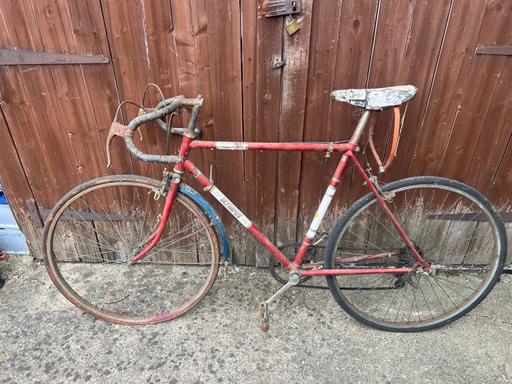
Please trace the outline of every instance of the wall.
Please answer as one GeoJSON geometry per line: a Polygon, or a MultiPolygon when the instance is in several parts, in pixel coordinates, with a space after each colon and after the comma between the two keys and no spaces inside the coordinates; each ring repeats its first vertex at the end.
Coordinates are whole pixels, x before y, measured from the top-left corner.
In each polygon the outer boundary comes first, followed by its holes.
{"type": "MultiPolygon", "coordinates": [[[[407,109],[397,160],[386,180],[421,174],[442,175],[463,181],[486,193],[500,209],[511,211],[512,169],[512,129],[511,56],[474,55],[477,46],[512,45],[512,3],[506,0],[466,1],[303,0],[303,28],[290,38],[284,29],[284,19],[259,17],[255,0],[126,1],[28,1],[0,3],[0,45],[4,48],[105,56],[110,62],[103,64],[31,65],[0,66],[0,95],[2,111],[0,118],[0,178],[20,224],[36,256],[40,256],[39,247],[44,210],[52,207],[67,190],[88,179],[110,173],[134,172],[160,178],[162,167],[143,164],[131,158],[120,140],[113,143],[113,169],[107,171],[104,143],[118,101],[127,99],[139,101],[146,82],[159,83],[166,96],[203,94],[206,101],[199,121],[206,139],[261,141],[320,141],[348,139],[359,115],[355,108],[329,101],[331,89],[413,84],[421,91],[407,109]],[[287,62],[280,70],[271,68],[275,58],[287,62]]],[[[302,237],[339,158],[326,159],[321,153],[194,152],[192,158],[207,174],[211,163],[215,183],[277,242],[286,244],[302,237]]],[[[235,246],[236,263],[263,265],[266,256],[228,215],[222,214],[235,246]]],[[[360,181],[349,172],[326,223],[327,227],[340,215],[343,209],[365,191],[360,181]]],[[[378,151],[386,152],[390,140],[391,112],[381,112],[371,122],[376,125],[378,151]]],[[[143,151],[163,154],[166,137],[150,126],[143,129],[143,151]]],[[[133,117],[137,110],[128,108],[123,118],[133,117]]]]}

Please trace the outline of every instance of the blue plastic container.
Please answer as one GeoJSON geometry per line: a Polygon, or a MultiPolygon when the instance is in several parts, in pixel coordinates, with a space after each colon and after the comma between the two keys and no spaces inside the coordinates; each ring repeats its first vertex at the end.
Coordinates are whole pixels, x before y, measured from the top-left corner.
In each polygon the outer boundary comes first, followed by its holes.
{"type": "Polygon", "coordinates": [[[8,203],[2,190],[0,190],[0,205],[7,205],[8,203]]]}
{"type": "Polygon", "coordinates": [[[29,253],[28,247],[24,236],[17,224],[3,192],[0,188],[0,251],[10,254],[28,255],[29,253]]]}

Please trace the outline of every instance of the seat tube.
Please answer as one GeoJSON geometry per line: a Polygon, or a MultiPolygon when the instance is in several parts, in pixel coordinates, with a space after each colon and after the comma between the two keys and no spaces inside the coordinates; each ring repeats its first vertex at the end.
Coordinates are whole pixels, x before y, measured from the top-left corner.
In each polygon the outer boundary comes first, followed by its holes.
{"type": "MultiPolygon", "coordinates": [[[[338,186],[351,158],[353,155],[351,150],[345,153],[340,160],[335,172],[315,214],[310,226],[305,236],[296,258],[294,261],[294,266],[299,269],[300,267],[309,247],[312,243],[315,236],[336,192],[338,186]]],[[[370,111],[365,110],[362,115],[351,138],[350,143],[357,145],[358,142],[369,118],[370,111]]]]}
{"type": "Polygon", "coordinates": [[[296,268],[300,268],[305,255],[315,236],[334,196],[341,178],[348,165],[350,157],[346,152],[342,157],[333,176],[329,185],[326,190],[303,241],[296,258],[294,261],[294,265],[296,268]]]}
{"type": "Polygon", "coordinates": [[[370,115],[370,111],[368,110],[364,110],[360,118],[352,136],[349,143],[357,145],[367,123],[370,115]]]}

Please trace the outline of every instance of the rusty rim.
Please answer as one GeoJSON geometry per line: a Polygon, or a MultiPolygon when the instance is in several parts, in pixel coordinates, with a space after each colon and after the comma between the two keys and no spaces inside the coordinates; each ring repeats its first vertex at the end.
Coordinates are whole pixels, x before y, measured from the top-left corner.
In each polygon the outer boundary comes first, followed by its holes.
{"type": "Polygon", "coordinates": [[[53,250],[53,238],[60,219],[68,207],[79,198],[88,194],[93,191],[113,186],[126,185],[141,187],[153,190],[161,186],[161,182],[145,177],[129,175],[120,175],[118,176],[108,176],[92,180],[77,187],[64,196],[56,205],[49,214],[44,230],[43,241],[44,257],[48,272],[52,280],[61,293],[71,302],[85,312],[104,320],[115,323],[126,324],[153,324],[173,319],[182,315],[190,310],[200,302],[212,287],[218,272],[220,253],[217,235],[206,216],[198,206],[186,196],[179,194],[178,201],[191,212],[204,229],[211,248],[210,268],[204,283],[193,296],[177,308],[170,310],[160,311],[151,315],[143,316],[133,316],[117,313],[98,306],[85,299],[74,290],[63,276],[60,269],[53,250]]]}

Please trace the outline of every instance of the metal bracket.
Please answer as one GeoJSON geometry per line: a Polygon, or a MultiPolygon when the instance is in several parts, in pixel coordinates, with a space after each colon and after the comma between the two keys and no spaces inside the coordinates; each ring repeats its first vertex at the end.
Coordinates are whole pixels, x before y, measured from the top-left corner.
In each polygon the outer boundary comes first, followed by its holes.
{"type": "Polygon", "coordinates": [[[104,64],[109,63],[109,58],[99,55],[85,55],[71,54],[56,52],[45,52],[2,48],[0,51],[0,65],[52,65],[75,64],[104,64]]]}
{"type": "Polygon", "coordinates": [[[272,62],[272,66],[273,70],[279,69],[285,65],[286,65],[286,61],[282,59],[278,58],[274,58],[274,60],[272,62]]]}
{"type": "Polygon", "coordinates": [[[333,148],[334,143],[333,142],[329,142],[329,145],[327,150],[325,154],[325,158],[330,158],[333,151],[334,151],[334,146],[333,148]]]}
{"type": "Polygon", "coordinates": [[[512,46],[488,46],[486,47],[477,47],[475,53],[477,55],[495,55],[512,56],[512,46]]]}
{"type": "Polygon", "coordinates": [[[272,17],[288,15],[300,13],[302,11],[301,0],[264,0],[260,8],[260,12],[263,16],[268,17],[272,17]]]}

